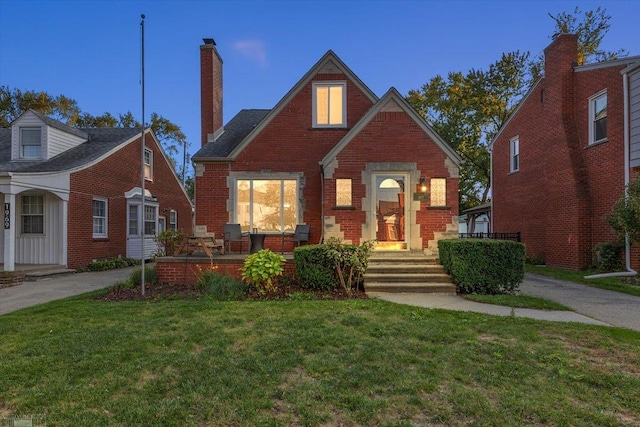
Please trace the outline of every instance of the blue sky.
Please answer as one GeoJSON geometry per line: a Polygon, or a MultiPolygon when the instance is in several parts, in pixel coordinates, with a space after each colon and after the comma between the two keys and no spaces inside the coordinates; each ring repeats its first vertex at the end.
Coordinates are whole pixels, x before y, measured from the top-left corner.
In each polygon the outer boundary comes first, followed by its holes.
{"type": "Polygon", "coordinates": [[[93,114],[132,112],[138,119],[141,114],[140,55],[140,14],[145,13],[145,70],[146,116],[155,111],[181,127],[191,145],[188,153],[193,154],[200,147],[199,48],[203,38],[214,38],[224,62],[224,122],[228,121],[242,108],[272,108],[326,51],[331,49],[380,97],[392,86],[404,95],[439,74],[485,68],[504,52],[529,51],[537,57],[549,43],[555,26],[547,13],[572,12],[577,5],[584,11],[603,6],[611,17],[611,28],[603,43],[606,50],[626,49],[630,55],[640,55],[640,1],[376,1],[102,1],[28,1],[0,0],[0,85],[67,96],[76,100],[83,111],[93,114]]]}

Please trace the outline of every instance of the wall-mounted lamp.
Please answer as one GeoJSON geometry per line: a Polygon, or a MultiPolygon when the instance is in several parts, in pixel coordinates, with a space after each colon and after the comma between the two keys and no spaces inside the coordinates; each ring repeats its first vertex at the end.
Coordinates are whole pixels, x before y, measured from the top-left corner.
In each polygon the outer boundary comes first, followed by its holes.
{"type": "Polygon", "coordinates": [[[427,191],[427,189],[426,178],[422,176],[420,178],[420,190],[422,193],[426,193],[427,191]]]}

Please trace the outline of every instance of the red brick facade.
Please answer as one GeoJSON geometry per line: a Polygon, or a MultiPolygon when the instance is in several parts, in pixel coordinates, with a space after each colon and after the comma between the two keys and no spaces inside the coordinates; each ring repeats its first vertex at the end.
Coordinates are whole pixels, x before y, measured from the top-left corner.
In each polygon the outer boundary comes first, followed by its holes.
{"type": "MultiPolygon", "coordinates": [[[[447,205],[432,210],[428,201],[411,203],[412,236],[407,248],[414,250],[434,249],[434,241],[441,237],[438,233],[457,233],[458,199],[458,157],[392,89],[381,100],[376,97],[330,52],[301,80],[264,120],[260,127],[239,145],[232,159],[196,159],[195,224],[208,226],[208,230],[221,234],[225,223],[234,222],[234,175],[243,174],[268,177],[277,174],[293,174],[298,177],[299,205],[298,223],[310,224],[310,243],[319,243],[327,238],[327,221],[343,240],[357,243],[374,238],[370,178],[372,172],[406,173],[409,196],[413,194],[420,178],[446,178],[447,205]],[[345,82],[346,88],[346,128],[319,128],[313,126],[313,83],[329,81],[345,82]],[[335,209],[335,182],[336,178],[350,178],[352,182],[352,205],[347,209],[335,209]],[[329,158],[338,145],[342,149],[329,158]]],[[[217,78],[208,73],[202,76],[203,122],[203,146],[211,127],[209,117],[213,106],[204,104],[210,100],[210,84],[204,80],[217,78]]],[[[209,60],[218,57],[201,47],[202,70],[212,69],[209,60]]],[[[281,239],[275,235],[266,237],[265,247],[280,251],[281,239]]],[[[286,243],[285,252],[292,249],[291,243],[286,243]]]]}
{"type": "MultiPolygon", "coordinates": [[[[68,268],[84,267],[96,259],[126,255],[127,221],[125,193],[135,187],[140,187],[141,155],[140,139],[139,138],[92,166],[70,174],[70,195],[68,207],[68,268]],[[93,213],[92,206],[94,197],[106,198],[108,202],[108,238],[92,238],[93,213]]],[[[153,180],[146,180],[145,187],[158,200],[159,206],[158,216],[166,216],[167,228],[169,225],[169,209],[177,211],[178,228],[190,233],[192,222],[191,205],[171,167],[165,160],[160,148],[153,137],[148,132],[145,136],[145,146],[153,151],[153,180]]]]}
{"type": "Polygon", "coordinates": [[[577,58],[577,36],[564,34],[558,37],[545,51],[545,75],[531,90],[493,142],[492,153],[493,231],[498,232],[521,232],[529,257],[542,257],[549,266],[577,269],[588,267],[593,262],[593,248],[596,244],[617,238],[605,220],[615,201],[624,193],[624,167],[623,84],[620,71],[628,64],[622,62],[580,67],[575,66],[577,58]],[[589,99],[604,90],[607,94],[607,140],[589,145],[589,99]],[[514,137],[519,139],[519,171],[511,171],[510,142],[514,137]]]}

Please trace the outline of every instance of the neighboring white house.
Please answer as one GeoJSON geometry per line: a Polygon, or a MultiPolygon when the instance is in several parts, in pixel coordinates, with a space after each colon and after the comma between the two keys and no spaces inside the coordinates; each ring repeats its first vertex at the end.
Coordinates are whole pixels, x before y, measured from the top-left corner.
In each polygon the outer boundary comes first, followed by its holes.
{"type": "Polygon", "coordinates": [[[476,233],[487,233],[491,232],[490,225],[490,211],[491,207],[490,202],[476,207],[465,210],[463,214],[459,218],[459,234],[476,233]]]}

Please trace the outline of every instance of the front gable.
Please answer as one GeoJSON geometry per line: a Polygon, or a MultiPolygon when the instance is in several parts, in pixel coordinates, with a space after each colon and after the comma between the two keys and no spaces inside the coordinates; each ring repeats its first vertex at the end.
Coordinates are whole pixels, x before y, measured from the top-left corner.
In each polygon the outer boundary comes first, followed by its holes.
{"type": "Polygon", "coordinates": [[[235,160],[259,135],[268,133],[275,139],[291,135],[291,131],[298,133],[297,137],[313,138],[312,133],[326,131],[328,136],[332,131],[340,131],[344,132],[357,123],[368,108],[378,100],[376,96],[338,57],[335,53],[330,50],[308,71],[265,117],[231,152],[228,156],[230,160],[235,160]],[[344,99],[344,123],[337,125],[317,122],[316,99],[316,89],[321,88],[332,86],[341,86],[344,99]]]}
{"type": "Polygon", "coordinates": [[[44,161],[88,141],[88,133],[67,126],[32,110],[28,110],[11,123],[11,160],[44,161]]]}

